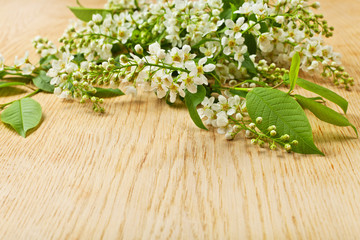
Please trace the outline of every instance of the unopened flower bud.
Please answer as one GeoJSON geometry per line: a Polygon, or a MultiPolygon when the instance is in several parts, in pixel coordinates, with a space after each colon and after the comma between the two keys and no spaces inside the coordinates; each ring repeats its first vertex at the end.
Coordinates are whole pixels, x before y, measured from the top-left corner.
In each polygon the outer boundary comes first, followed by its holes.
{"type": "Polygon", "coordinates": [[[285,144],[285,146],[284,147],[287,152],[290,152],[292,148],[290,144],[285,144]]]}
{"type": "Polygon", "coordinates": [[[257,117],[256,120],[256,124],[261,124],[263,120],[263,118],[261,117],[257,117]]]}
{"type": "Polygon", "coordinates": [[[137,53],[141,55],[143,54],[143,47],[142,49],[141,45],[137,44],[135,47],[136,54],[137,53]]]}
{"type": "Polygon", "coordinates": [[[282,135],[280,138],[282,141],[288,141],[290,138],[291,137],[287,134],[282,135]]]}
{"type": "Polygon", "coordinates": [[[271,136],[273,137],[277,135],[277,132],[275,130],[271,130],[270,133],[271,136]]]}

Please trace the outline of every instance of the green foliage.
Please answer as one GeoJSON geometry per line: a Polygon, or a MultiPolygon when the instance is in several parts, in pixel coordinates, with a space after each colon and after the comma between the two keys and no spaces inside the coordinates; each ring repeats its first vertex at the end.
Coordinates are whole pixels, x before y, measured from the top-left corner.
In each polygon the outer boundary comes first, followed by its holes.
{"type": "Polygon", "coordinates": [[[3,88],[12,86],[25,85],[25,83],[21,82],[0,82],[0,88],[3,88]]]}
{"type": "Polygon", "coordinates": [[[41,120],[42,114],[42,110],[40,104],[34,100],[30,98],[25,98],[14,102],[2,112],[1,117],[2,122],[11,125],[22,137],[26,137],[26,134],[28,130],[33,128],[37,126],[41,120]]]}
{"type": "Polygon", "coordinates": [[[296,52],[293,57],[292,60],[289,74],[290,86],[289,93],[294,90],[296,84],[296,80],[297,80],[300,67],[300,60],[301,62],[300,56],[298,52],[296,52]]]}
{"type": "Polygon", "coordinates": [[[230,89],[230,93],[234,94],[232,95],[237,95],[241,97],[246,98],[246,97],[248,93],[248,91],[241,90],[235,89],[230,89]]]}
{"type": "Polygon", "coordinates": [[[104,88],[100,88],[96,87],[95,86],[96,92],[95,94],[89,93],[90,96],[93,96],[101,98],[109,98],[116,97],[120,96],[125,95],[120,89],[104,88]]]}
{"type": "Polygon", "coordinates": [[[309,109],[316,117],[325,122],[338,126],[351,126],[354,130],[358,137],[358,133],[354,125],[350,123],[348,119],[344,116],[333,110],[311,99],[304,97],[300,95],[295,95],[295,97],[300,104],[305,108],[309,109]]]}
{"type": "Polygon", "coordinates": [[[83,21],[87,22],[91,20],[92,20],[92,15],[97,14],[101,14],[104,18],[108,12],[109,14],[111,11],[104,9],[96,9],[80,7],[69,7],[69,8],[77,18],[83,21]]]}
{"type": "Polygon", "coordinates": [[[79,66],[80,64],[80,63],[86,60],[83,53],[79,54],[75,54],[74,57],[73,61],[77,63],[79,66]]]}
{"type": "Polygon", "coordinates": [[[345,114],[347,112],[348,104],[347,100],[346,100],[342,97],[336,93],[332,91],[331,90],[321,86],[314,83],[301,78],[298,78],[297,83],[297,85],[307,90],[317,94],[325,98],[341,107],[345,114]]]}
{"type": "Polygon", "coordinates": [[[237,10],[244,2],[244,0],[223,0],[223,11],[220,15],[220,18],[223,19],[229,19],[233,18],[233,12],[237,10]]]}
{"type": "Polygon", "coordinates": [[[185,98],[185,103],[188,109],[190,115],[193,121],[199,128],[207,130],[207,129],[204,125],[197,111],[197,107],[204,99],[206,94],[206,90],[204,86],[200,85],[197,87],[197,91],[195,94],[188,92],[190,91],[185,90],[186,93],[185,98]]]}
{"type": "Polygon", "coordinates": [[[245,40],[245,42],[244,42],[248,49],[248,53],[251,55],[256,54],[257,50],[257,43],[255,38],[254,35],[253,35],[249,33],[245,33],[243,36],[245,40]]]}
{"type": "Polygon", "coordinates": [[[46,92],[53,93],[54,91],[54,86],[50,84],[51,78],[47,76],[45,71],[41,70],[43,71],[40,71],[39,75],[33,79],[33,82],[35,86],[42,90],[46,92]]]}
{"type": "Polygon", "coordinates": [[[247,107],[249,115],[254,122],[258,117],[262,117],[263,121],[259,124],[256,125],[265,135],[269,126],[275,125],[277,134],[281,136],[286,134],[290,135],[290,141],[294,140],[298,140],[298,145],[291,148],[294,152],[306,154],[323,154],[315,145],[313,142],[312,130],[308,120],[301,106],[289,95],[277,89],[265,88],[256,88],[248,93],[246,98],[247,100],[247,107]]]}
{"type": "Polygon", "coordinates": [[[49,55],[49,56],[41,58],[39,63],[40,63],[42,69],[45,70],[49,70],[51,67],[51,61],[53,60],[57,60],[57,57],[54,55],[49,55]]]}
{"type": "Polygon", "coordinates": [[[0,79],[1,79],[8,74],[4,71],[0,71],[0,79]]]}
{"type": "Polygon", "coordinates": [[[248,53],[247,52],[244,56],[244,60],[242,64],[242,67],[246,68],[248,73],[253,76],[257,75],[257,71],[253,62],[250,58],[248,53]]]}

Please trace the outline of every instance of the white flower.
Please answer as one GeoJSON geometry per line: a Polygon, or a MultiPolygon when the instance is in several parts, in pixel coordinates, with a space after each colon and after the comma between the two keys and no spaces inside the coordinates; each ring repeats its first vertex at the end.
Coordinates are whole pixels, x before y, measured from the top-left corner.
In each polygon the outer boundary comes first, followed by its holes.
{"type": "Polygon", "coordinates": [[[118,33],[117,33],[119,38],[121,39],[122,44],[125,44],[130,37],[131,37],[132,33],[132,29],[127,28],[123,26],[118,29],[118,33]]]}
{"type": "Polygon", "coordinates": [[[154,55],[160,59],[163,59],[165,55],[165,50],[161,49],[160,44],[157,42],[154,43],[150,45],[149,46],[149,54],[154,55]]]}
{"type": "Polygon", "coordinates": [[[241,7],[240,6],[239,10],[238,10],[233,13],[240,14],[248,14],[253,11],[253,3],[251,2],[247,2],[243,3],[241,7]]]}
{"type": "Polygon", "coordinates": [[[125,93],[126,95],[130,95],[134,97],[137,95],[137,89],[132,85],[128,86],[126,86],[125,89],[125,93]]]}
{"type": "Polygon", "coordinates": [[[231,19],[227,19],[225,22],[227,28],[229,28],[229,29],[225,31],[225,34],[232,37],[235,37],[235,39],[240,38],[242,35],[240,31],[245,29],[242,28],[243,24],[244,24],[245,18],[243,17],[241,17],[237,19],[236,23],[234,23],[231,19]]]}
{"type": "Polygon", "coordinates": [[[237,38],[232,37],[226,38],[228,37],[223,37],[221,43],[224,47],[223,52],[225,55],[230,55],[230,54],[239,50],[239,45],[242,45],[244,42],[244,38],[241,37],[237,38]]]}
{"type": "Polygon", "coordinates": [[[204,73],[208,72],[212,72],[215,68],[215,65],[213,64],[208,64],[204,66],[205,62],[206,64],[207,58],[205,57],[201,59],[200,59],[197,65],[196,65],[194,61],[189,61],[185,63],[185,67],[190,71],[190,74],[189,75],[194,77],[194,81],[197,85],[208,84],[208,80],[207,79],[204,75],[204,73]]]}
{"type": "Polygon", "coordinates": [[[259,3],[255,4],[252,7],[253,12],[257,15],[262,16],[267,15],[268,11],[268,9],[267,4],[259,3]]]}
{"type": "Polygon", "coordinates": [[[275,19],[276,22],[280,24],[283,24],[285,20],[285,17],[283,16],[276,16],[275,19]]]}
{"type": "Polygon", "coordinates": [[[92,21],[96,23],[100,23],[102,20],[103,19],[101,15],[99,14],[93,14],[92,17],[92,21]]]}
{"type": "Polygon", "coordinates": [[[25,63],[21,68],[23,74],[26,75],[31,75],[32,73],[35,68],[35,66],[33,66],[33,65],[29,63],[25,63]]]}
{"type": "Polygon", "coordinates": [[[18,59],[18,56],[15,57],[14,64],[15,67],[19,67],[26,63],[27,61],[28,63],[29,52],[27,51],[26,50],[25,57],[21,59],[18,59]]]}
{"type": "Polygon", "coordinates": [[[212,42],[206,42],[205,45],[205,47],[202,46],[199,48],[200,52],[204,54],[205,56],[205,57],[209,58],[213,58],[214,54],[217,50],[217,46],[212,42]]]}
{"type": "Polygon", "coordinates": [[[59,95],[63,92],[62,91],[61,87],[56,87],[54,90],[54,94],[58,96],[61,96],[59,95]]]}
{"type": "Polygon", "coordinates": [[[195,58],[196,56],[196,54],[192,54],[190,53],[191,51],[191,47],[188,45],[184,45],[181,50],[180,52],[180,56],[181,56],[183,62],[186,63],[186,62],[191,60],[195,58]]]}
{"type": "Polygon", "coordinates": [[[181,73],[179,79],[181,82],[180,88],[184,89],[186,88],[190,93],[196,93],[197,91],[197,86],[195,84],[194,80],[194,76],[192,76],[187,73],[181,73]]]}
{"type": "Polygon", "coordinates": [[[248,50],[246,45],[243,45],[236,53],[235,51],[234,58],[237,62],[238,60],[238,69],[240,69],[244,60],[244,55],[247,51],[248,50]]]}
{"type": "Polygon", "coordinates": [[[217,119],[216,121],[217,127],[222,128],[227,126],[229,122],[228,116],[225,112],[221,111],[222,112],[217,113],[217,119]]]}
{"type": "Polygon", "coordinates": [[[258,39],[258,44],[261,51],[266,52],[271,52],[273,50],[274,46],[271,41],[273,40],[273,38],[271,34],[267,32],[262,34],[261,34],[258,39]]]}

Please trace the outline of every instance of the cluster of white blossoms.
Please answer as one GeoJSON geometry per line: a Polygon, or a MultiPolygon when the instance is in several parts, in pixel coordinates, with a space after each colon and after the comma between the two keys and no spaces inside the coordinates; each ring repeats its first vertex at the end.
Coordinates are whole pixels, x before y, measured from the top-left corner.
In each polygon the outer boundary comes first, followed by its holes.
{"type": "Polygon", "coordinates": [[[74,62],[74,56],[64,53],[60,59],[52,61],[52,67],[47,74],[51,79],[51,84],[56,85],[55,93],[63,98],[68,97],[72,90],[76,95],[84,100],[88,98],[87,94],[91,85],[108,85],[111,87],[120,87],[124,89],[125,93],[136,95],[136,89],[140,86],[147,90],[154,91],[158,98],[163,98],[168,95],[171,103],[175,102],[178,95],[185,98],[185,91],[196,94],[198,85],[208,85],[208,80],[205,74],[211,72],[215,69],[215,65],[211,63],[207,63],[207,58],[199,59],[196,63],[194,59],[197,55],[190,53],[191,47],[185,44],[181,49],[174,47],[169,51],[162,50],[159,43],[153,43],[149,47],[146,57],[143,48],[139,45],[135,46],[136,54],[131,53],[129,57],[121,55],[116,65],[113,57],[100,65],[96,65],[88,61],[81,62],[80,67],[74,62]],[[68,80],[72,78],[76,79],[76,84],[68,80]]]}
{"type": "Polygon", "coordinates": [[[103,10],[81,9],[80,20],[72,21],[59,40],[60,47],[45,38],[37,37],[33,40],[33,44],[41,59],[38,64],[32,65],[27,57],[15,61],[14,67],[4,65],[4,59],[0,54],[0,77],[8,74],[35,77],[45,71],[50,83],[54,88],[54,93],[61,98],[75,98],[81,102],[92,101],[95,111],[104,111],[100,105],[104,100],[96,96],[96,89],[100,87],[120,88],[127,94],[135,96],[139,87],[154,92],[158,98],[165,98],[167,103],[186,100],[186,95],[196,94],[200,89],[206,96],[199,111],[200,116],[206,124],[214,127],[228,139],[234,138],[237,133],[244,130],[249,137],[257,133],[250,127],[244,94],[258,87],[276,88],[287,84],[285,76],[288,72],[292,57],[299,52],[300,68],[305,72],[321,75],[348,89],[353,84],[353,80],[344,70],[340,61],[340,55],[324,43],[324,37],[331,37],[334,29],[324,20],[322,15],[313,13],[312,9],[320,8],[318,3],[310,4],[308,0],[279,0],[275,1],[261,0],[232,1],[226,0],[161,0],[156,2],[143,0],[108,0],[103,10]]]}
{"type": "Polygon", "coordinates": [[[228,97],[228,98],[222,95],[219,95],[216,103],[215,101],[215,97],[205,97],[201,104],[203,106],[198,109],[198,113],[203,120],[205,124],[217,128],[218,134],[225,134],[226,139],[230,140],[234,138],[237,133],[242,130],[236,122],[237,121],[243,121],[244,117],[248,116],[246,108],[246,103],[245,99],[241,99],[238,95],[228,97]]]}
{"type": "Polygon", "coordinates": [[[29,76],[32,74],[36,67],[32,64],[30,63],[29,58],[29,54],[30,53],[26,52],[24,57],[19,59],[17,55],[14,60],[14,65],[10,66],[5,65],[5,59],[0,53],[0,76],[1,78],[4,70],[4,75],[8,74],[10,75],[29,76]]]}

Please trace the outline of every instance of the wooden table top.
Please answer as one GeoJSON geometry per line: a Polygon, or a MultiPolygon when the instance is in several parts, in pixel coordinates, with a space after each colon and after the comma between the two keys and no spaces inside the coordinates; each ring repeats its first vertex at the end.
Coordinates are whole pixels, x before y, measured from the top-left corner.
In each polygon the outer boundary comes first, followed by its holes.
{"type": "MultiPolygon", "coordinates": [[[[208,132],[199,129],[193,124],[185,107],[170,107],[153,94],[142,94],[135,98],[125,96],[105,101],[106,115],[94,114],[90,106],[61,100],[50,94],[41,93],[33,97],[42,105],[44,117],[40,127],[24,139],[4,124],[0,124],[0,239],[243,239],[247,238],[258,239],[354,239],[360,237],[360,141],[355,138],[351,128],[340,128],[321,122],[310,115],[315,142],[327,156],[308,156],[277,151],[273,152],[253,146],[241,135],[235,141],[229,142],[212,130],[208,132]]],[[[75,0],[0,0],[0,50],[10,64],[15,55],[22,57],[27,49],[32,59],[37,59],[30,40],[37,35],[41,35],[55,41],[60,37],[72,15],[66,6],[76,6],[75,0]]],[[[326,41],[334,46],[335,50],[342,53],[344,65],[357,84],[350,92],[337,88],[330,83],[326,85],[350,100],[348,118],[359,130],[360,122],[360,44],[360,1],[350,0],[321,0],[321,11],[335,29],[335,37],[326,41]]],[[[83,5],[100,8],[105,2],[93,0],[82,0],[83,5]]],[[[14,93],[27,93],[21,91],[3,93],[0,101],[5,102],[15,98],[14,93]]],[[[325,83],[321,78],[314,81],[325,83]]]]}

